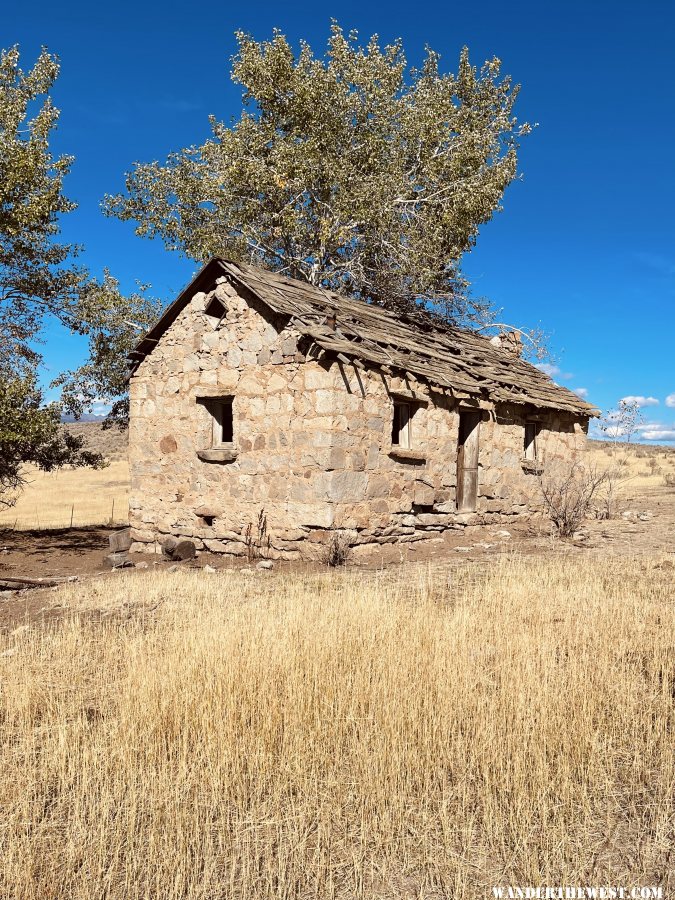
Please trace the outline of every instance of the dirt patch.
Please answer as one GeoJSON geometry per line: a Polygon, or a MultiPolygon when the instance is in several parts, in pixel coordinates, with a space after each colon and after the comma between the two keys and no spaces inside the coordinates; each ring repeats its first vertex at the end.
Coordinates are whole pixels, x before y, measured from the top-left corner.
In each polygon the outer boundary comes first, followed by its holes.
{"type": "MultiPolygon", "coordinates": [[[[482,559],[488,563],[496,554],[515,553],[526,555],[566,555],[572,558],[579,555],[655,555],[672,554],[675,565],[675,490],[662,487],[638,491],[622,500],[621,514],[609,521],[586,521],[576,538],[563,541],[553,538],[546,522],[515,523],[508,525],[479,526],[448,532],[430,540],[404,545],[393,543],[366,554],[357,549],[351,556],[349,567],[368,570],[415,564],[438,564],[452,567],[482,559]]],[[[65,578],[76,576],[81,580],[93,578],[120,578],[121,571],[107,571],[103,559],[109,551],[109,535],[114,529],[103,526],[45,531],[0,531],[0,577],[65,578]]],[[[78,612],[77,606],[60,606],[58,588],[0,591],[0,633],[34,621],[49,622],[78,612]]],[[[285,573],[305,573],[326,571],[326,566],[320,563],[275,561],[273,572],[256,570],[254,561],[204,553],[195,560],[178,564],[181,568],[250,569],[254,577],[266,578],[285,573]]],[[[165,570],[176,565],[149,554],[134,554],[138,569],[124,571],[124,577],[132,577],[152,569],[165,570]]],[[[88,610],[86,616],[109,615],[111,610],[88,610]]]]}
{"type": "Polygon", "coordinates": [[[86,527],[82,528],[22,531],[0,530],[0,581],[3,574],[38,578],[53,575],[65,575],[84,574],[102,570],[103,555],[108,552],[109,536],[114,529],[103,527],[86,527]]]}
{"type": "MultiPolygon", "coordinates": [[[[0,582],[3,576],[7,577],[48,578],[52,576],[68,578],[72,576],[87,577],[102,570],[103,555],[107,552],[110,529],[102,528],[76,528],[50,531],[0,531],[0,582]]],[[[0,631],[10,630],[18,624],[39,618],[46,621],[60,617],[60,611],[47,601],[50,596],[48,589],[32,590],[0,590],[0,631]]]]}

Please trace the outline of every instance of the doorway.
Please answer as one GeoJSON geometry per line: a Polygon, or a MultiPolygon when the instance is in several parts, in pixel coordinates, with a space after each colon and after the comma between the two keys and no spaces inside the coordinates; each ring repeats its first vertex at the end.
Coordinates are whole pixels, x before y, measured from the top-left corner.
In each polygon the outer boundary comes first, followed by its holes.
{"type": "Polygon", "coordinates": [[[461,410],[459,414],[459,430],[457,464],[457,511],[462,512],[471,512],[476,510],[478,490],[479,429],[481,412],[473,410],[461,410]]]}

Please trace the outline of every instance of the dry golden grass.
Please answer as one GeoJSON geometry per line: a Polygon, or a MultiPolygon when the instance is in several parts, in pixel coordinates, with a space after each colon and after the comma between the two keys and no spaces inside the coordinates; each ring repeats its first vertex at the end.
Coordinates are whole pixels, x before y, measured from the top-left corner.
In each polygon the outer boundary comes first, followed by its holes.
{"type": "Polygon", "coordinates": [[[664,478],[668,475],[675,478],[675,448],[671,447],[619,443],[588,441],[588,461],[603,470],[608,469],[616,473],[623,491],[639,492],[644,489],[662,487],[666,482],[664,478]]]}
{"type": "Polygon", "coordinates": [[[107,467],[99,470],[66,468],[49,473],[30,468],[25,472],[28,481],[15,506],[4,509],[0,507],[0,527],[14,527],[18,529],[62,528],[70,525],[77,526],[107,524],[113,515],[113,523],[125,524],[128,519],[129,470],[127,460],[115,460],[107,467]]]}
{"type": "Polygon", "coordinates": [[[122,575],[61,590],[62,605],[87,609],[141,604],[130,619],[71,620],[54,629],[30,629],[2,639],[0,665],[3,686],[0,725],[3,745],[0,896],[15,898],[355,898],[485,898],[493,884],[655,884],[673,888],[675,624],[672,559],[513,559],[495,560],[487,574],[467,566],[450,572],[415,567],[387,574],[276,577],[182,572],[122,575]]]}

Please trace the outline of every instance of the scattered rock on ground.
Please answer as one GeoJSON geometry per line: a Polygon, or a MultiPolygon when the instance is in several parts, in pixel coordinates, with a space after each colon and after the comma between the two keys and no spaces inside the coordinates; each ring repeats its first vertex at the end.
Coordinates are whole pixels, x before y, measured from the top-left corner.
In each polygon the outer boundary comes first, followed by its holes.
{"type": "Polygon", "coordinates": [[[180,540],[170,552],[171,559],[180,561],[194,559],[196,555],[196,545],[190,540],[180,540]]]}
{"type": "Polygon", "coordinates": [[[639,511],[630,509],[622,512],[621,515],[624,519],[631,521],[637,520],[642,521],[648,521],[653,518],[654,514],[650,511],[639,511]]]}
{"type": "Polygon", "coordinates": [[[175,547],[178,545],[179,541],[177,538],[172,535],[167,535],[161,542],[162,552],[165,557],[171,558],[172,553],[175,547]]]}
{"type": "Polygon", "coordinates": [[[208,573],[215,573],[216,569],[213,567],[207,564],[207,565],[203,566],[202,571],[208,573]]]}
{"type": "Polygon", "coordinates": [[[274,568],[274,564],[272,560],[262,560],[257,563],[256,568],[259,570],[270,570],[274,568]]]}
{"type": "Polygon", "coordinates": [[[134,567],[134,563],[130,558],[127,552],[113,552],[105,556],[104,562],[109,568],[113,569],[130,567],[134,567]]]}
{"type": "Polygon", "coordinates": [[[128,527],[112,533],[109,537],[110,553],[129,551],[132,542],[131,535],[131,531],[130,527],[128,527]]]}
{"type": "Polygon", "coordinates": [[[501,530],[494,532],[493,536],[498,537],[503,539],[507,539],[511,537],[511,533],[509,531],[505,530],[501,530]]]}

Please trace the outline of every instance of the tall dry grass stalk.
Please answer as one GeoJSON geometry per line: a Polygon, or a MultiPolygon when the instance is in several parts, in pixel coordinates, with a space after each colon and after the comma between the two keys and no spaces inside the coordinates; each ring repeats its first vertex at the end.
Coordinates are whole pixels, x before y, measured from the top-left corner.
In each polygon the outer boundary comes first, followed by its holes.
{"type": "Polygon", "coordinates": [[[671,560],[551,560],[513,558],[494,562],[486,575],[470,567],[453,572],[449,589],[443,572],[411,568],[392,575],[337,574],[288,578],[193,574],[131,575],[61,592],[63,605],[91,608],[141,602],[133,618],[103,625],[81,617],[52,630],[35,628],[2,640],[15,654],[1,659],[3,752],[0,891],[5,898],[221,898],[486,897],[492,884],[661,884],[673,887],[675,625],[671,560]]]}

